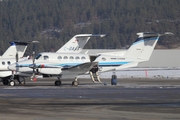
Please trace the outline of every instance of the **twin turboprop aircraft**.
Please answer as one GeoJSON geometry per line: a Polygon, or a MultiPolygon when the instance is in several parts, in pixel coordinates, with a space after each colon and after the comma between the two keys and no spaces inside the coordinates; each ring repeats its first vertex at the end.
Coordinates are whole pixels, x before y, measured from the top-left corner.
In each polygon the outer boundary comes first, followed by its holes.
{"type": "MultiPolygon", "coordinates": [[[[8,67],[10,64],[14,63],[17,65],[19,61],[26,60],[29,58],[27,57],[23,57],[24,54],[26,50],[28,44],[31,43],[36,43],[39,41],[34,41],[32,42],[27,42],[29,43],[23,42],[12,42],[10,43],[11,45],[6,51],[0,58],[0,76],[1,80],[4,85],[9,85],[14,86],[15,84],[15,80],[17,80],[20,84],[24,84],[25,83],[25,79],[23,78],[31,76],[32,76],[34,79],[35,75],[34,73],[33,75],[26,72],[19,72],[17,67],[17,69],[12,71],[13,70],[9,70],[8,67]]],[[[80,35],[76,35],[72,38],[63,46],[55,53],[78,53],[80,52],[91,37],[103,37],[106,35],[102,34],[78,34],[80,35]]],[[[32,60],[31,61],[32,63],[32,60]]]]}
{"type": "MultiPolygon", "coordinates": [[[[27,60],[18,62],[9,66],[9,69],[13,71],[21,73],[25,73],[31,75],[33,74],[33,77],[35,77],[35,74],[41,74],[44,76],[55,76],[59,78],[59,79],[55,81],[55,85],[57,86],[61,85],[61,82],[60,77],[61,79],[72,76],[70,77],[74,78],[74,80],[71,85],[78,85],[78,81],[77,79],[79,75],[89,74],[92,71],[98,72],[96,71],[103,72],[112,71],[130,67],[134,67],[138,65],[138,63],[148,61],[160,36],[168,34],[173,34],[169,32],[163,33],[165,34],[153,33],[146,33],[140,32],[142,33],[137,33],[138,37],[136,41],[132,44],[128,50],[119,52],[115,52],[99,54],[98,56],[92,56],[87,54],[83,54],[79,53],[79,49],[74,49],[76,48],[72,47],[73,43],[69,44],[69,46],[65,48],[65,47],[59,50],[55,53],[51,53],[47,52],[39,53],[33,61],[32,63],[32,60],[27,60]],[[77,50],[76,54],[73,52],[77,50]]],[[[9,82],[11,86],[15,85],[14,79],[9,82]]]]}

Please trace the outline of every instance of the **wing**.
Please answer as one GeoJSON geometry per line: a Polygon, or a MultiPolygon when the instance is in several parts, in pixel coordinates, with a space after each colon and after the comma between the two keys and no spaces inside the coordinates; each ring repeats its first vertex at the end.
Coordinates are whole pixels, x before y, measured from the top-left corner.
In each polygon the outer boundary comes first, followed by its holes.
{"type": "Polygon", "coordinates": [[[98,62],[86,62],[88,63],[84,63],[76,66],[65,68],[67,67],[63,67],[61,70],[65,72],[69,71],[70,72],[75,72],[82,73],[83,72],[84,73],[88,71],[94,67],[92,66],[98,65],[98,62]]]}

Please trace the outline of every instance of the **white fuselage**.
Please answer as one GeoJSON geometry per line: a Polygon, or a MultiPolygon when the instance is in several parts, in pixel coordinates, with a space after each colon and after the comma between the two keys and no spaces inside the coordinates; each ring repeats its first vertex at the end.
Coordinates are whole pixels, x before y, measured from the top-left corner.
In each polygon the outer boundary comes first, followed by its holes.
{"type": "MultiPolygon", "coordinates": [[[[1,58],[0,61],[0,77],[6,77],[12,75],[12,70],[11,72],[8,68],[8,66],[16,62],[15,58],[1,58]]],[[[27,58],[22,58],[20,59],[18,60],[20,61],[27,60],[27,58]]]]}
{"type": "MultiPolygon", "coordinates": [[[[90,62],[90,60],[89,55],[85,54],[81,54],[77,53],[78,54],[62,53],[41,53],[36,57],[35,61],[36,65],[37,66],[39,67],[35,70],[42,74],[54,75],[58,75],[62,74],[64,75],[69,74],[67,75],[74,74],[82,74],[88,72],[86,71],[69,71],[68,68],[74,67],[84,63],[90,62]],[[63,69],[67,69],[68,70],[61,70],[63,69]]],[[[18,70],[18,72],[32,73],[32,68],[29,67],[33,64],[32,59],[30,59],[28,60],[19,62],[18,64],[14,64],[10,66],[9,67],[10,70],[18,70]]]]}
{"type": "MultiPolygon", "coordinates": [[[[85,63],[91,62],[90,57],[88,54],[82,54],[78,53],[74,54],[68,53],[41,53],[36,57],[35,62],[37,67],[39,67],[36,70],[38,73],[52,75],[57,76],[62,75],[66,75],[70,76],[71,75],[75,75],[73,76],[84,74],[88,74],[90,69],[86,68],[83,68],[83,70],[70,70],[69,68],[77,66],[82,64],[85,63]]],[[[119,67],[123,67],[125,65],[130,65],[130,67],[132,66],[131,63],[136,61],[137,60],[130,59],[126,59],[125,60],[124,55],[126,51],[122,51],[122,54],[112,53],[107,54],[109,53],[99,55],[94,61],[99,63],[98,64],[99,68],[99,72],[104,72],[112,70],[114,70],[119,67]]],[[[29,60],[18,62],[18,64],[14,64],[10,66],[9,67],[10,70],[18,71],[19,72],[30,73],[30,76],[33,70],[32,69],[30,66],[33,64],[32,59],[29,59],[29,60]]]]}

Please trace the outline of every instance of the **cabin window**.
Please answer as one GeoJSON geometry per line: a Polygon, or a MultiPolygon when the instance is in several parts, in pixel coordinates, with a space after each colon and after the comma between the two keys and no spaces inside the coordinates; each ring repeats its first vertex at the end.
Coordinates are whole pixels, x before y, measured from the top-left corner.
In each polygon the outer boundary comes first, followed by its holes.
{"type": "Polygon", "coordinates": [[[62,58],[62,56],[58,56],[58,59],[61,60],[62,58]]]}
{"type": "Polygon", "coordinates": [[[43,55],[40,54],[38,54],[35,59],[37,60],[43,55]]]}
{"type": "Polygon", "coordinates": [[[72,60],[75,58],[72,56],[70,56],[69,59],[72,60]]]}
{"type": "Polygon", "coordinates": [[[79,56],[76,56],[75,59],[78,60],[80,59],[79,56]]]}
{"type": "Polygon", "coordinates": [[[9,61],[6,63],[9,65],[12,63],[9,61]]]}
{"type": "Polygon", "coordinates": [[[87,59],[84,57],[85,56],[81,57],[81,60],[87,59]]]}
{"type": "Polygon", "coordinates": [[[64,59],[68,59],[68,57],[66,56],[64,56],[64,59]]]}
{"type": "Polygon", "coordinates": [[[44,60],[48,60],[49,58],[49,56],[43,56],[44,60]]]}
{"type": "Polygon", "coordinates": [[[5,62],[3,60],[2,65],[5,65],[5,62]]]}

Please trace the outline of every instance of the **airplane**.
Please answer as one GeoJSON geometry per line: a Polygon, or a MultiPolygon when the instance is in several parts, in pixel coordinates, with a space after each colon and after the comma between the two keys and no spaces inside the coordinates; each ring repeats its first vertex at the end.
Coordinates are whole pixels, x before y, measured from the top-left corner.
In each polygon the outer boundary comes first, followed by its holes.
{"type": "MultiPolygon", "coordinates": [[[[26,73],[32,76],[33,77],[35,77],[35,74],[41,74],[44,76],[51,76],[49,77],[55,76],[59,78],[55,82],[56,87],[61,85],[61,81],[60,79],[68,77],[74,78],[74,80],[71,84],[77,86],[79,82],[78,81],[78,76],[86,74],[90,74],[90,71],[101,72],[120,70],[124,68],[134,67],[138,65],[138,63],[148,61],[160,36],[167,35],[171,35],[174,33],[167,32],[163,34],[156,33],[152,33],[140,32],[141,33],[137,33],[138,37],[134,43],[125,51],[105,53],[100,54],[96,56],[92,56],[85,53],[86,54],[78,53],[70,53],[72,52],[66,53],[52,53],[46,52],[40,53],[32,60],[21,61],[15,64],[13,64],[8,67],[9,69],[10,70],[22,73],[26,73]]],[[[15,85],[13,79],[10,84],[15,85]]]]}
{"type": "MultiPolygon", "coordinates": [[[[2,65],[0,64],[0,78],[1,78],[4,85],[9,85],[13,78],[13,81],[16,80],[20,83],[18,84],[25,84],[25,77],[27,77],[30,75],[25,73],[18,74],[17,71],[15,74],[15,72],[8,69],[8,66],[13,63],[18,64],[16,63],[23,60],[30,59],[27,57],[23,57],[25,51],[28,43],[24,42],[11,42],[11,45],[9,49],[4,53],[0,59],[0,61],[2,64],[2,65]]],[[[102,34],[79,34],[74,36],[69,40],[69,41],[58,50],[57,49],[56,53],[77,53],[81,52],[81,51],[91,37],[103,37],[106,35],[102,34]]],[[[33,43],[37,43],[37,41],[33,41],[33,43]]],[[[35,54],[34,50],[33,53],[34,54],[35,54]]]]}
{"type": "Polygon", "coordinates": [[[8,81],[12,75],[12,70],[11,72],[8,68],[8,66],[11,64],[16,62],[16,59],[19,59],[21,62],[21,60],[25,60],[29,58],[27,57],[23,57],[24,54],[26,50],[29,43],[32,43],[36,41],[30,42],[25,42],[13,41],[11,42],[10,43],[10,47],[6,50],[2,56],[0,56],[0,76],[1,80],[4,85],[8,85],[9,82],[8,81]]]}

